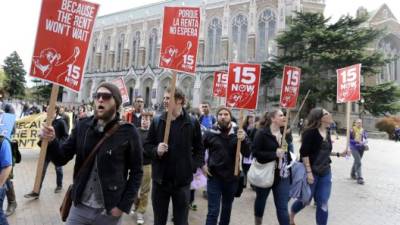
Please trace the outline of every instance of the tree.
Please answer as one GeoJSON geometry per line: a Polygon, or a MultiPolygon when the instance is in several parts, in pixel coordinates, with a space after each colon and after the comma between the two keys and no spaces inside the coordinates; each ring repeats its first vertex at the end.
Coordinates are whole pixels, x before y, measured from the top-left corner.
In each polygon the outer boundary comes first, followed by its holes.
{"type": "MultiPolygon", "coordinates": [[[[327,20],[322,14],[314,13],[297,13],[291,24],[287,30],[277,37],[278,48],[281,54],[275,58],[272,62],[265,63],[262,72],[263,82],[267,82],[275,77],[281,77],[284,65],[293,65],[302,68],[300,95],[300,100],[304,97],[308,90],[312,90],[305,105],[305,112],[307,112],[319,102],[327,101],[336,102],[336,69],[359,63],[362,63],[362,76],[370,76],[378,73],[385,62],[381,53],[377,52],[371,52],[366,49],[370,43],[374,41],[382,35],[383,31],[365,27],[361,25],[366,21],[367,17],[361,17],[353,18],[349,16],[343,16],[335,24],[328,24],[329,18],[327,20]]],[[[371,109],[369,100],[365,102],[365,109],[371,109]]],[[[383,101],[378,101],[373,104],[379,104],[383,101]]],[[[365,93],[369,93],[369,90],[365,89],[365,93]]]]}
{"type": "Polygon", "coordinates": [[[395,114],[400,111],[400,87],[394,83],[390,82],[385,83],[370,87],[363,87],[361,91],[365,102],[363,107],[374,116],[380,116],[390,114],[395,114]]]}
{"type": "Polygon", "coordinates": [[[6,75],[5,86],[5,90],[9,93],[10,97],[22,97],[25,95],[24,91],[25,89],[24,84],[26,83],[25,78],[26,72],[23,67],[24,67],[21,59],[15,50],[13,53],[4,60],[4,63],[3,68],[6,75]]]}

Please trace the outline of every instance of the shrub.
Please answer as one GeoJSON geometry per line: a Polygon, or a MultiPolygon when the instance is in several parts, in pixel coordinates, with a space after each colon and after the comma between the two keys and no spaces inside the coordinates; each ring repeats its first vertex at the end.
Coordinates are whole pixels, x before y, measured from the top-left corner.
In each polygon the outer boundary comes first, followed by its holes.
{"type": "Polygon", "coordinates": [[[378,130],[387,132],[388,133],[390,138],[393,139],[394,137],[394,130],[395,132],[396,125],[400,126],[400,116],[387,116],[380,120],[375,124],[375,126],[378,130]]]}

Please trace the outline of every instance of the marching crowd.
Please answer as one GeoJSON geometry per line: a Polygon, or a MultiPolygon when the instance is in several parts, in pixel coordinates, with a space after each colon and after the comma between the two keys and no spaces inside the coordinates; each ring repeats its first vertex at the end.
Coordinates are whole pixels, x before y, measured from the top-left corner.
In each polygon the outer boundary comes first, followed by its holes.
{"type": "MultiPolygon", "coordinates": [[[[314,199],[316,206],[316,224],[323,225],[328,224],[328,203],[332,185],[331,156],[344,157],[351,153],[355,159],[350,175],[359,184],[364,184],[361,168],[361,161],[364,151],[368,150],[366,131],[362,127],[362,120],[356,120],[351,131],[349,151],[333,152],[331,134],[333,120],[331,114],[323,108],[315,108],[310,111],[307,118],[300,120],[301,137],[300,156],[294,157],[291,129],[283,130],[287,120],[282,109],[274,109],[259,116],[251,114],[247,115],[241,129],[230,108],[222,106],[216,109],[216,114],[212,116],[209,103],[204,102],[199,109],[185,110],[186,96],[178,87],[172,97],[170,89],[166,89],[163,99],[164,112],[158,113],[144,109],[144,99],[137,95],[131,108],[120,112],[122,100],[119,90],[115,85],[105,82],[98,86],[93,94],[94,108],[80,107],[74,117],[73,130],[69,132],[70,121],[64,112],[69,111],[68,107],[57,106],[52,126],[44,126],[41,131],[41,139],[49,141],[43,172],[42,183],[49,163],[55,164],[57,179],[56,193],[62,192],[63,166],[74,159],[73,183],[65,194],[73,201],[71,208],[62,208],[67,211],[66,225],[107,224],[120,224],[122,213],[133,214],[137,224],[144,224],[148,201],[153,205],[154,225],[165,225],[168,220],[169,205],[172,200],[172,219],[175,225],[188,225],[188,215],[190,210],[195,211],[197,207],[194,200],[195,190],[204,188],[203,196],[208,199],[208,210],[205,225],[229,225],[234,198],[239,196],[248,182],[257,195],[253,205],[255,225],[261,225],[267,200],[272,190],[277,216],[280,225],[296,225],[295,216],[314,199]],[[240,144],[241,162],[239,175],[234,174],[238,142],[240,144]],[[169,135],[165,135],[168,110],[172,114],[169,135]],[[296,199],[293,204],[289,205],[290,198],[296,199]]],[[[4,200],[7,191],[8,207],[5,213],[0,208],[0,224],[7,224],[6,216],[11,215],[17,207],[11,172],[13,165],[13,156],[10,140],[1,137],[0,164],[0,205],[4,200]],[[14,196],[8,193],[12,191],[14,196]]],[[[33,191],[25,195],[26,198],[39,198],[40,194],[33,191]]],[[[37,113],[28,106],[22,112],[28,114],[37,113]]],[[[13,113],[3,105],[1,113],[13,113]]]]}

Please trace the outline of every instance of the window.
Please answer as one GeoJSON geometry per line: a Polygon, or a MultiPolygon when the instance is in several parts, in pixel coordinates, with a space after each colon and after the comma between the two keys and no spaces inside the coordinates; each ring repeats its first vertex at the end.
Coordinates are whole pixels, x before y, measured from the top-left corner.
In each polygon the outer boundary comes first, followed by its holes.
{"type": "Polygon", "coordinates": [[[155,28],[151,30],[149,37],[149,42],[148,59],[148,64],[152,65],[150,66],[155,66],[156,64],[156,56],[157,38],[157,28],[156,30],[155,28]]]}
{"type": "Polygon", "coordinates": [[[104,61],[104,66],[103,70],[108,70],[109,61],[108,63],[109,55],[109,50],[111,39],[111,38],[112,37],[108,36],[105,41],[104,44],[104,56],[105,54],[104,61]]]}
{"type": "Polygon", "coordinates": [[[232,23],[232,33],[231,31],[232,39],[232,46],[231,59],[235,61],[243,62],[247,62],[247,30],[248,24],[247,19],[244,15],[240,14],[233,18],[232,23]]]}
{"type": "Polygon", "coordinates": [[[398,79],[399,75],[400,68],[400,58],[399,60],[400,54],[400,40],[396,37],[392,35],[389,35],[379,41],[378,46],[377,48],[381,51],[384,56],[385,59],[389,60],[383,67],[380,76],[380,82],[390,81],[394,81],[398,79]]]}
{"type": "Polygon", "coordinates": [[[131,52],[132,58],[132,65],[135,67],[139,66],[138,65],[138,58],[140,43],[140,33],[138,30],[133,37],[132,44],[132,54],[131,52]]]}
{"type": "Polygon", "coordinates": [[[273,11],[269,9],[267,9],[261,13],[258,19],[257,33],[257,37],[256,41],[257,45],[256,57],[257,61],[267,61],[268,58],[273,54],[275,50],[275,46],[273,44],[276,34],[276,17],[273,11]]]}
{"type": "Polygon", "coordinates": [[[125,38],[125,34],[121,34],[119,40],[118,39],[117,50],[117,55],[116,53],[117,60],[116,64],[117,68],[117,70],[119,70],[123,68],[123,51],[125,38]]]}
{"type": "Polygon", "coordinates": [[[206,60],[206,64],[219,64],[220,62],[220,53],[221,45],[222,25],[221,20],[214,18],[210,23],[208,27],[206,56],[207,54],[206,60]]]}

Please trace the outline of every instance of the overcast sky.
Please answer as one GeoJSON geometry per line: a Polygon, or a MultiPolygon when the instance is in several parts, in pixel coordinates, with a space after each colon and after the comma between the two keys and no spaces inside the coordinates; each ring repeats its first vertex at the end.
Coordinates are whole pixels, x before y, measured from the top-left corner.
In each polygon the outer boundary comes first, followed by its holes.
{"type": "MultiPolygon", "coordinates": [[[[0,27],[1,31],[0,38],[0,65],[3,65],[4,59],[14,51],[17,51],[23,61],[26,71],[29,71],[36,33],[40,10],[41,0],[0,0],[0,27]]],[[[326,0],[325,16],[331,16],[334,21],[338,19],[342,15],[349,14],[354,16],[356,11],[359,6],[364,6],[369,11],[378,9],[382,4],[386,3],[399,21],[400,19],[400,0],[326,0]]],[[[99,15],[103,15],[160,1],[161,0],[91,0],[100,4],[99,15]]]]}

